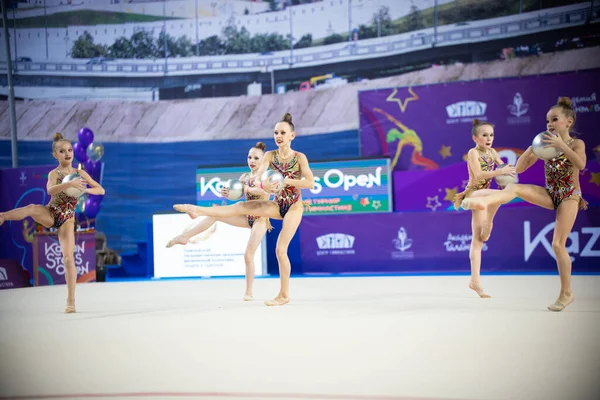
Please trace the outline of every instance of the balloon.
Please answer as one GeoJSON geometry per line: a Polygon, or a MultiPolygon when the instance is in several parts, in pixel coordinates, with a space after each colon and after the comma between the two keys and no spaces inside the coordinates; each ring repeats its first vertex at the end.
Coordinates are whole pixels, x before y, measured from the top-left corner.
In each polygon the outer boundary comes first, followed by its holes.
{"type": "Polygon", "coordinates": [[[85,208],[86,202],[88,198],[89,197],[87,193],[85,193],[78,198],[78,201],[75,208],[75,212],[81,214],[85,213],[85,208]]]}
{"type": "Polygon", "coordinates": [[[84,127],[80,129],[78,133],[78,137],[79,141],[84,148],[85,149],[86,148],[93,142],[94,136],[93,132],[88,128],[84,127]]]}
{"type": "Polygon", "coordinates": [[[99,202],[92,198],[88,198],[85,204],[85,215],[89,218],[95,218],[99,211],[100,206],[99,202]]]}
{"type": "Polygon", "coordinates": [[[77,142],[73,144],[73,152],[76,159],[81,163],[85,163],[87,160],[86,147],[84,147],[81,143],[77,142]]]}
{"type": "Polygon", "coordinates": [[[93,142],[87,147],[86,152],[88,158],[95,162],[99,161],[103,156],[104,152],[104,148],[102,144],[100,143],[93,142]]]}

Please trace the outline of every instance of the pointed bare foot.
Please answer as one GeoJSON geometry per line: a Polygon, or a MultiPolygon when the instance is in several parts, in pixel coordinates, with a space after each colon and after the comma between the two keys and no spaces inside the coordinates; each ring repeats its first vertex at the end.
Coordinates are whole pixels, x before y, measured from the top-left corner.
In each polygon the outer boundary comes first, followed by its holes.
{"type": "Polygon", "coordinates": [[[288,297],[283,297],[279,296],[274,299],[265,301],[264,304],[268,306],[282,306],[290,302],[290,298],[288,297]]]}
{"type": "Polygon", "coordinates": [[[74,301],[67,301],[67,305],[65,309],[65,313],[76,313],[74,301]]]}
{"type": "Polygon", "coordinates": [[[254,299],[252,294],[250,294],[246,293],[243,298],[243,301],[253,301],[254,299]]]}
{"type": "Polygon", "coordinates": [[[574,301],[574,297],[572,294],[568,296],[564,295],[561,295],[554,304],[548,306],[548,310],[558,312],[563,310],[570,304],[574,301]]]}
{"type": "Polygon", "coordinates": [[[178,235],[172,239],[167,243],[166,247],[169,248],[177,244],[184,245],[186,245],[189,241],[188,239],[181,235],[178,235]]]}
{"type": "Polygon", "coordinates": [[[0,226],[4,223],[5,219],[4,221],[4,216],[3,218],[1,214],[0,216],[0,226]]]}
{"type": "Polygon", "coordinates": [[[463,209],[468,210],[485,210],[485,205],[482,201],[481,199],[475,198],[467,198],[462,201],[461,206],[463,209]]]}
{"type": "Polygon", "coordinates": [[[469,284],[469,288],[475,291],[480,297],[481,298],[491,298],[491,296],[484,293],[483,289],[480,284],[472,281],[469,284]]]}
{"type": "Polygon", "coordinates": [[[186,204],[175,204],[173,207],[176,211],[188,214],[189,217],[193,219],[197,217],[197,215],[191,210],[190,205],[186,204]]]}

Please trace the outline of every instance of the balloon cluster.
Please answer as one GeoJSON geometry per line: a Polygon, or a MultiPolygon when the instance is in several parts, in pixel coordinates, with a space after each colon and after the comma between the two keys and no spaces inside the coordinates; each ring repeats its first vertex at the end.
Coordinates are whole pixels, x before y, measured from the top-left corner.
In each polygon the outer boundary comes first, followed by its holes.
{"type": "MultiPolygon", "coordinates": [[[[94,134],[88,127],[82,127],[78,133],[78,141],[73,144],[73,152],[76,159],[82,164],[84,169],[95,181],[100,182],[102,170],[102,164],[101,160],[104,154],[104,146],[100,143],[94,142],[94,134]]],[[[101,202],[104,196],[100,195],[83,194],[79,197],[76,209],[76,217],[77,221],[82,221],[86,219],[94,219],[97,215],[99,211],[101,202]]]]}

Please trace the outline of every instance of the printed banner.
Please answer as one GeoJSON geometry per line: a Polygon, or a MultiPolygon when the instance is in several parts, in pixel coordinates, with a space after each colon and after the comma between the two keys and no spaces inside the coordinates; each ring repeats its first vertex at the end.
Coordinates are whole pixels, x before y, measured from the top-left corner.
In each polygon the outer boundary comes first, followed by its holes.
{"type": "Polygon", "coordinates": [[[597,133],[600,117],[600,69],[570,73],[502,79],[486,80],[372,90],[359,92],[361,155],[365,157],[389,156],[392,171],[415,170],[432,170],[464,161],[468,150],[474,146],[471,133],[471,123],[474,117],[495,124],[494,148],[507,154],[509,163],[514,164],[517,158],[531,143],[536,134],[546,129],[546,115],[550,107],[555,105],[560,96],[571,97],[577,113],[575,129],[586,143],[588,159],[600,159],[600,137],[597,133]]]}
{"type": "MultiPolygon", "coordinates": [[[[56,165],[44,166],[24,167],[13,169],[0,169],[0,213],[31,204],[46,205],[50,199],[46,189],[48,174],[56,165]]],[[[33,277],[33,240],[36,229],[33,219],[29,218],[21,221],[7,221],[0,226],[0,259],[16,259],[33,277]]]]}
{"type": "Polygon", "coordinates": [[[5,289],[10,289],[26,287],[30,287],[29,277],[28,273],[19,265],[17,261],[10,259],[0,259],[0,290],[5,289]]]}
{"type": "MultiPolygon", "coordinates": [[[[311,163],[310,167],[316,180],[313,189],[302,189],[302,196],[305,207],[305,215],[386,212],[392,211],[391,190],[392,190],[389,169],[389,159],[370,159],[311,163]]],[[[228,168],[214,168],[210,169],[202,168],[197,170],[197,205],[204,206],[209,206],[215,203],[226,205],[235,203],[224,198],[219,194],[223,184],[230,179],[238,179],[244,173],[248,172],[248,167],[230,167],[228,168]]]]}
{"type": "MultiPolygon", "coordinates": [[[[467,162],[461,162],[450,166],[430,171],[393,171],[394,211],[432,211],[453,210],[453,199],[456,193],[464,190],[468,181],[467,162]]],[[[588,161],[586,169],[580,173],[579,180],[584,199],[592,206],[600,206],[600,163],[594,160],[588,161]]],[[[545,187],[545,179],[543,162],[538,161],[525,172],[517,176],[517,183],[532,184],[545,187]]],[[[503,207],[524,206],[531,207],[531,205],[518,198],[503,207]]],[[[491,189],[499,189],[494,179],[491,185],[491,189]]]]}
{"type": "MultiPolygon", "coordinates": [[[[34,282],[35,286],[66,284],[66,270],[62,251],[57,234],[53,233],[34,234],[34,282]]],[[[96,257],[95,234],[91,232],[89,233],[75,233],[75,243],[74,254],[75,266],[77,270],[77,282],[79,283],[96,281],[96,257]]]]}
{"type": "MultiPolygon", "coordinates": [[[[470,271],[469,254],[471,239],[471,211],[456,211],[443,213],[423,212],[326,216],[315,216],[303,218],[300,227],[300,244],[303,273],[453,273],[470,271]]],[[[553,272],[557,269],[551,244],[556,212],[535,207],[500,208],[495,220],[491,239],[484,244],[482,255],[482,272],[553,272]]],[[[567,243],[567,249],[573,261],[573,271],[577,273],[600,272],[600,207],[593,207],[585,211],[580,211],[567,243]]]]}
{"type": "MultiPolygon", "coordinates": [[[[245,265],[244,256],[251,233],[251,229],[232,226],[222,222],[217,222],[213,224],[206,230],[196,236],[197,242],[184,245],[176,245],[170,248],[165,248],[169,240],[204,220],[203,216],[192,220],[186,214],[155,214],[153,220],[154,278],[189,277],[234,276],[245,276],[245,265]]],[[[266,275],[266,234],[254,256],[255,276],[266,275]]]]}

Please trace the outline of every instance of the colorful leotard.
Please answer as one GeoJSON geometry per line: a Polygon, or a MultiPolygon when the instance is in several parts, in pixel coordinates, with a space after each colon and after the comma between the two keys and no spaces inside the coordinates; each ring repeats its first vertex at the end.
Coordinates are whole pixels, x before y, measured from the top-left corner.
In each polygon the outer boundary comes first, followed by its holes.
{"type": "MultiPolygon", "coordinates": [[[[474,179],[474,174],[468,166],[469,180],[465,189],[463,192],[457,194],[454,198],[454,208],[457,209],[460,207],[462,201],[469,196],[472,192],[483,189],[489,189],[491,184],[492,178],[477,180],[474,179]]],[[[485,153],[479,150],[479,163],[482,172],[489,172],[494,170],[495,161],[492,152],[485,153]]]]}
{"type": "MultiPolygon", "coordinates": [[[[242,178],[242,182],[249,187],[256,187],[256,181],[253,177],[252,179],[249,174],[245,174],[242,178]]],[[[246,201],[253,200],[263,200],[263,196],[246,192],[245,193],[246,201]]],[[[253,227],[255,221],[262,217],[248,215],[247,217],[248,223],[251,228],[253,227]]],[[[268,231],[271,231],[272,227],[269,218],[266,218],[266,222],[268,231]]]]}
{"type": "MultiPolygon", "coordinates": [[[[74,217],[75,209],[79,198],[69,196],[64,192],[59,192],[51,197],[50,201],[46,206],[53,217],[54,221],[53,227],[57,229],[70,219],[74,217]]],[[[58,175],[56,184],[61,184],[66,175],[57,169],[56,171],[58,175]]]]}
{"type": "MultiPolygon", "coordinates": [[[[295,179],[301,179],[301,172],[298,157],[298,153],[294,151],[294,154],[289,161],[285,162],[281,161],[278,155],[278,151],[274,151],[269,167],[271,170],[276,170],[282,174],[284,178],[295,179]]],[[[300,189],[290,185],[291,186],[285,186],[279,193],[275,194],[274,201],[278,204],[281,217],[284,218],[291,206],[299,200],[301,196],[300,189]]]]}
{"type": "MultiPolygon", "coordinates": [[[[546,190],[552,199],[555,210],[564,201],[570,199],[579,199],[579,209],[587,209],[587,202],[582,198],[582,194],[579,186],[574,179],[574,174],[578,172],[574,167],[572,162],[563,153],[558,156],[544,162],[545,178],[546,190]]],[[[574,141],[571,139],[567,144],[568,146],[574,141]]]]}

